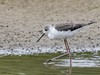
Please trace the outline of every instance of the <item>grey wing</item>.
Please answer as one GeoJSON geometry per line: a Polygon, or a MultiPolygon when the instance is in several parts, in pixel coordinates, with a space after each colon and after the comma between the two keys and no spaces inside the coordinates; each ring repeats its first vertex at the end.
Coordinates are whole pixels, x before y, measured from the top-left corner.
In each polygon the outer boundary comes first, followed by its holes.
{"type": "Polygon", "coordinates": [[[74,28],[73,24],[69,24],[67,23],[65,24],[59,24],[55,26],[55,30],[56,29],[59,31],[65,31],[72,30],[74,28]]]}
{"type": "Polygon", "coordinates": [[[73,31],[77,29],[81,28],[85,26],[90,25],[97,22],[93,21],[89,21],[91,22],[84,24],[85,23],[76,24],[70,23],[66,23],[62,24],[64,23],[58,24],[56,25],[55,29],[57,29],[59,31],[66,31],[70,30],[73,31]]]}
{"type": "Polygon", "coordinates": [[[86,25],[84,24],[62,24],[60,25],[60,24],[54,28],[57,29],[59,31],[66,31],[70,30],[73,31],[82,27],[86,25]]]}
{"type": "Polygon", "coordinates": [[[71,31],[73,31],[80,28],[84,27],[86,24],[76,24],[72,27],[74,28],[71,28],[71,31]]]}

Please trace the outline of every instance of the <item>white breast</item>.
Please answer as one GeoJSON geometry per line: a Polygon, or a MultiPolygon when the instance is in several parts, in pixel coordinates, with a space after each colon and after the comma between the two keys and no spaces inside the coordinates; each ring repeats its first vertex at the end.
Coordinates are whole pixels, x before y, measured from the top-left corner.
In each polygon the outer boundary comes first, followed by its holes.
{"type": "Polygon", "coordinates": [[[54,28],[53,28],[49,31],[48,36],[50,39],[64,39],[72,36],[73,34],[70,30],[68,31],[58,31],[54,28]]]}

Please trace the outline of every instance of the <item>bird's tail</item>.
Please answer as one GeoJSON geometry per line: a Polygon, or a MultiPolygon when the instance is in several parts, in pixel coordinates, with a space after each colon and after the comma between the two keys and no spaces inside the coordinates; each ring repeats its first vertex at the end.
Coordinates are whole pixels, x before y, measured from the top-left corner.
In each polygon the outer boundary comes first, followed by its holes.
{"type": "Polygon", "coordinates": [[[82,27],[93,24],[94,23],[96,23],[96,21],[90,21],[89,23],[83,24],[76,24],[76,26],[74,28],[74,33],[79,32],[80,31],[82,27]]]}
{"type": "Polygon", "coordinates": [[[90,22],[84,25],[84,26],[94,24],[92,23],[96,23],[96,21],[90,21],[90,22]]]}

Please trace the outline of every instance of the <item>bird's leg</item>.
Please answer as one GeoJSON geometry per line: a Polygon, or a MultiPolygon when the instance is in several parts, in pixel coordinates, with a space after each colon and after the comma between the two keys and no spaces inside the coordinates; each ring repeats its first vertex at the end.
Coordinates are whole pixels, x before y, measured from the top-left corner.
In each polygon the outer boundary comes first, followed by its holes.
{"type": "Polygon", "coordinates": [[[71,53],[68,43],[67,39],[64,39],[65,46],[69,56],[70,61],[69,74],[70,75],[71,75],[72,69],[72,62],[71,53]]]}
{"type": "Polygon", "coordinates": [[[65,49],[66,47],[66,51],[69,55],[69,49],[70,51],[69,46],[67,40],[68,39],[64,39],[65,49]]]}

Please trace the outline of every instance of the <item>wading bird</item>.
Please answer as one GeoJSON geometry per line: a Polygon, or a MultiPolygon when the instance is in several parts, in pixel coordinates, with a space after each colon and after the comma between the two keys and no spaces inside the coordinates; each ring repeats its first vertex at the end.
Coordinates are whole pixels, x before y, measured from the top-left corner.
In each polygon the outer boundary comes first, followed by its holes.
{"type": "MultiPolygon", "coordinates": [[[[45,34],[51,39],[63,39],[64,41],[65,46],[68,54],[69,54],[70,63],[70,67],[72,67],[71,54],[71,53],[67,40],[67,38],[69,38],[73,36],[78,32],[80,31],[78,30],[80,30],[84,27],[92,24],[96,22],[93,21],[89,21],[91,22],[85,24],[83,23],[78,24],[68,23],[52,24],[48,25],[44,27],[42,36],[35,42],[39,42],[39,41],[45,34]]],[[[70,68],[70,72],[71,74],[71,70],[70,68]]]]}

